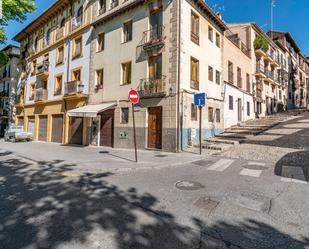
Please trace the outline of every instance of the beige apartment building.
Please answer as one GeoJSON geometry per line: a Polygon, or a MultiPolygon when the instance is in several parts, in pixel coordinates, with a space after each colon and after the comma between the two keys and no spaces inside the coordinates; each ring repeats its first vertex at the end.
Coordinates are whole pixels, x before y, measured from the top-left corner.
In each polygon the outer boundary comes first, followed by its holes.
{"type": "Polygon", "coordinates": [[[285,74],[287,60],[284,53],[280,54],[280,48],[272,41],[270,37],[263,32],[255,23],[238,23],[234,24],[228,24],[228,26],[232,32],[238,33],[239,37],[247,42],[244,44],[251,50],[251,63],[252,69],[255,73],[253,80],[254,87],[253,88],[254,93],[255,111],[258,117],[272,114],[281,111],[286,110],[287,102],[287,91],[286,72],[285,74]]]}
{"type": "Polygon", "coordinates": [[[163,1],[157,0],[148,2],[128,0],[130,1],[94,1],[92,13],[93,17],[92,22],[93,30],[91,44],[91,54],[89,96],[88,105],[72,111],[69,115],[90,117],[89,128],[91,132],[89,143],[93,145],[132,148],[133,144],[132,106],[128,100],[128,91],[133,88],[139,92],[141,99],[139,104],[135,106],[135,112],[138,147],[142,149],[148,148],[169,151],[177,151],[182,148],[192,145],[198,141],[198,110],[193,104],[194,93],[205,92],[207,96],[207,107],[203,108],[202,133],[203,138],[215,135],[223,131],[223,97],[222,66],[223,34],[226,27],[220,18],[202,1],[163,1]]]}
{"type": "Polygon", "coordinates": [[[237,33],[234,33],[229,30],[226,30],[224,38],[223,61],[223,77],[225,86],[224,91],[224,127],[227,128],[245,121],[255,118],[253,88],[253,79],[254,73],[251,62],[251,52],[247,47],[245,41],[242,41],[237,33]]]}

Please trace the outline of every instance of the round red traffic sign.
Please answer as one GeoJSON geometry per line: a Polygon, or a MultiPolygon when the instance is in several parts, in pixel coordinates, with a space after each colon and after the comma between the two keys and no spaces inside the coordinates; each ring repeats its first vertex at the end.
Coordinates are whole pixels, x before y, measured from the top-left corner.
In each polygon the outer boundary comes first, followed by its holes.
{"type": "Polygon", "coordinates": [[[129,92],[128,97],[130,102],[134,104],[138,103],[140,99],[138,92],[135,90],[131,89],[129,92]]]}

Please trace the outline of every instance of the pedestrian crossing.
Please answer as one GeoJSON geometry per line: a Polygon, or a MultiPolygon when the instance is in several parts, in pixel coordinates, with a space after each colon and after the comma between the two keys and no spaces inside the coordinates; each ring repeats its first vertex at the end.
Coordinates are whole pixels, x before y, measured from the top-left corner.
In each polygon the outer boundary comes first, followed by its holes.
{"type": "MultiPolygon", "coordinates": [[[[263,172],[270,168],[264,162],[250,161],[249,161],[244,164],[243,164],[241,169],[239,173],[240,176],[247,177],[258,178],[262,176],[263,172]]],[[[207,170],[211,171],[220,172],[224,172],[230,168],[237,160],[235,159],[219,159],[219,160],[209,165],[208,164],[207,170]]],[[[292,183],[303,184],[307,184],[305,177],[301,178],[297,177],[295,180],[295,176],[287,174],[287,175],[282,176],[280,180],[282,182],[292,183]]]]}

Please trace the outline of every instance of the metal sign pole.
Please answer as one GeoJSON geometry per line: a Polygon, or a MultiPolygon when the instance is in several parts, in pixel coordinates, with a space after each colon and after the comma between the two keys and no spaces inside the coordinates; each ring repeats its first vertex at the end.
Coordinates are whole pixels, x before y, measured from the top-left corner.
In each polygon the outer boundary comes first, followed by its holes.
{"type": "Polygon", "coordinates": [[[134,105],[132,102],[132,110],[133,126],[134,140],[135,156],[135,161],[138,162],[137,153],[137,148],[136,139],[136,135],[135,120],[134,109],[134,105]]]}
{"type": "Polygon", "coordinates": [[[200,115],[199,120],[199,132],[200,148],[200,156],[202,153],[202,106],[199,106],[200,115]]]}

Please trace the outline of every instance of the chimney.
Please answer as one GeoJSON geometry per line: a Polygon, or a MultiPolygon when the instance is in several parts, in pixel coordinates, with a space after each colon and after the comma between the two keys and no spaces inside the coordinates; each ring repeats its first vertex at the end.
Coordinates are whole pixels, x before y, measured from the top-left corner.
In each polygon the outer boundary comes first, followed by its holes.
{"type": "Polygon", "coordinates": [[[221,12],[217,12],[216,14],[222,21],[222,13],[221,12]]]}

